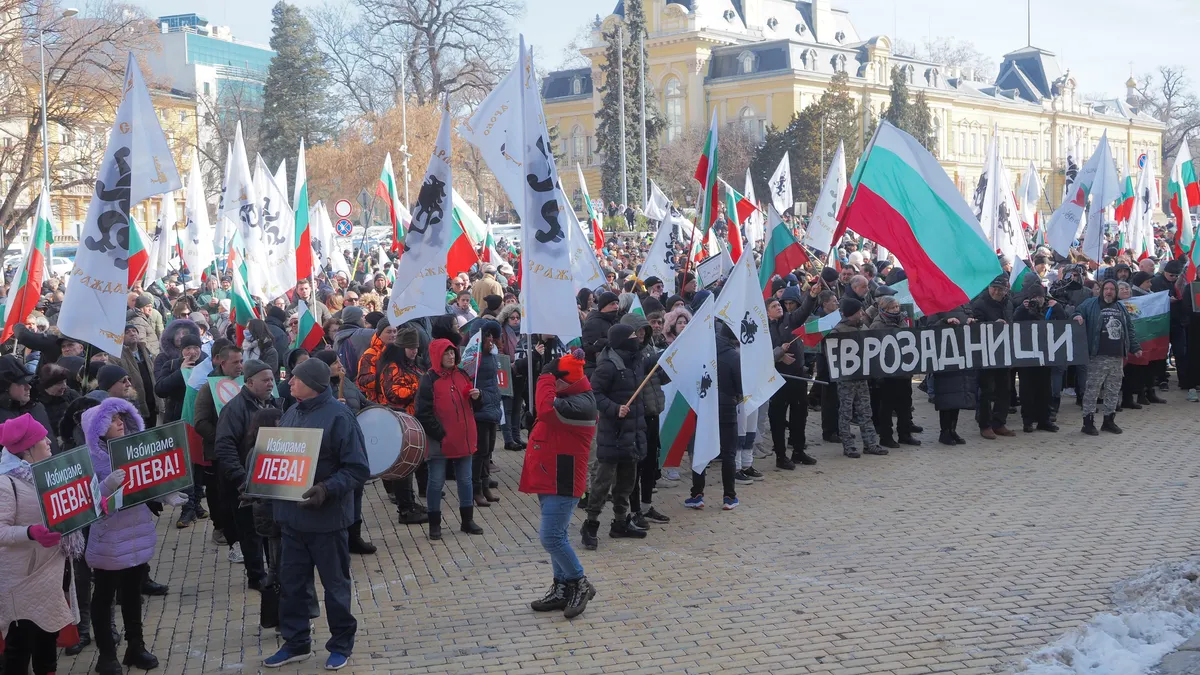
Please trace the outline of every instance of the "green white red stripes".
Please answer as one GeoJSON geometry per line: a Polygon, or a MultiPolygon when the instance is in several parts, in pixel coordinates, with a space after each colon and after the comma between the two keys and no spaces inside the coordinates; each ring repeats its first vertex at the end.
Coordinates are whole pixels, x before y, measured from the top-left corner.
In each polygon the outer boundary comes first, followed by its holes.
{"type": "Polygon", "coordinates": [[[50,246],[53,241],[53,234],[51,222],[52,214],[48,195],[44,186],[39,201],[37,213],[30,244],[25,253],[18,277],[11,285],[3,310],[4,324],[0,342],[6,341],[12,336],[15,325],[25,321],[41,299],[41,291],[47,263],[50,259],[50,246]]]}
{"type": "Polygon", "coordinates": [[[821,341],[841,320],[840,311],[835,311],[825,316],[812,318],[799,328],[793,330],[793,334],[800,338],[802,343],[808,347],[816,347],[821,341]]]}
{"type": "Polygon", "coordinates": [[[589,224],[592,231],[593,239],[593,247],[596,252],[600,253],[604,247],[605,239],[602,223],[602,219],[598,210],[590,199],[583,173],[579,164],[577,162],[577,174],[580,188],[588,215],[589,224]]]}
{"type": "Polygon", "coordinates": [[[762,266],[759,270],[759,282],[765,299],[770,296],[771,281],[776,275],[783,276],[808,262],[809,258],[804,249],[796,240],[794,235],[772,206],[768,206],[768,231],[762,259],[762,266]]]}
{"type": "Polygon", "coordinates": [[[1151,362],[1166,359],[1169,347],[1170,321],[1170,302],[1167,290],[1123,300],[1132,322],[1134,334],[1140,344],[1143,354],[1140,359],[1129,355],[1126,362],[1136,365],[1146,365],[1151,362]]]}
{"type": "Polygon", "coordinates": [[[236,335],[238,345],[242,344],[245,329],[250,319],[257,317],[255,306],[248,289],[248,272],[245,254],[245,246],[239,230],[235,229],[230,245],[227,263],[227,268],[232,278],[230,319],[237,327],[236,335]]]}
{"type": "Polygon", "coordinates": [[[1173,246],[1176,258],[1191,251],[1194,239],[1194,224],[1190,212],[1190,206],[1200,205],[1200,187],[1187,144],[1182,143],[1171,171],[1168,187],[1168,196],[1171,213],[1175,216],[1176,230],[1173,246]]]}
{"type": "Polygon", "coordinates": [[[296,279],[301,280],[312,276],[314,265],[311,239],[309,194],[306,174],[305,153],[303,138],[300,145],[296,174],[293,208],[295,213],[296,279]]]}
{"type": "Polygon", "coordinates": [[[469,270],[481,260],[476,251],[476,246],[485,241],[488,235],[488,229],[486,225],[457,192],[453,190],[452,195],[453,202],[451,236],[451,245],[447,257],[446,272],[450,277],[469,270]]]}
{"type": "Polygon", "coordinates": [[[145,273],[149,265],[149,251],[147,245],[147,236],[141,230],[131,215],[129,219],[129,229],[128,285],[133,286],[145,273]]]}
{"type": "Polygon", "coordinates": [[[850,196],[842,213],[840,229],[849,229],[889,249],[907,272],[914,299],[926,314],[946,311],[965,303],[980,293],[1002,270],[973,213],[936,159],[911,136],[884,121],[878,128],[867,151],[860,160],[850,184],[850,196]]]}
{"type": "Polygon", "coordinates": [[[392,252],[401,251],[407,224],[407,211],[399,202],[397,186],[390,153],[386,155],[383,168],[376,189],[376,196],[386,200],[388,206],[390,223],[393,231],[392,252]]]}
{"type": "Polygon", "coordinates": [[[700,184],[702,192],[701,202],[698,206],[698,223],[699,235],[702,241],[706,241],[709,231],[716,220],[719,208],[717,191],[718,157],[718,125],[717,110],[714,108],[710,127],[694,177],[700,184]]]}
{"type": "Polygon", "coordinates": [[[297,333],[296,338],[292,345],[292,349],[302,348],[311,353],[320,342],[323,336],[322,328],[317,322],[313,313],[305,302],[300,302],[299,307],[297,333]]]}
{"type": "Polygon", "coordinates": [[[665,385],[664,390],[671,386],[673,395],[667,408],[660,419],[660,446],[658,450],[659,467],[668,468],[678,468],[687,449],[688,444],[695,434],[697,418],[683,394],[673,390],[672,385],[665,385]]]}
{"type": "Polygon", "coordinates": [[[731,259],[736,263],[741,257],[743,246],[740,227],[758,208],[743,195],[738,192],[727,183],[720,181],[725,188],[726,202],[726,210],[728,225],[728,239],[731,259]]]}

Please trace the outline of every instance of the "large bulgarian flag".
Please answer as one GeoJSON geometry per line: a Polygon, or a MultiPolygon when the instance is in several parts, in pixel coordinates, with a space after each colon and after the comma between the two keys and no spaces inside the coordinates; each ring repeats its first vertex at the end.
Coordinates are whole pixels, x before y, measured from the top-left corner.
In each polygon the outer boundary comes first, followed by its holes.
{"type": "Polygon", "coordinates": [[[306,302],[299,302],[299,308],[297,334],[296,338],[290,348],[294,349],[301,348],[311,353],[320,342],[323,337],[323,329],[317,322],[313,313],[306,302]]]}
{"type": "Polygon", "coordinates": [[[663,384],[666,400],[670,402],[667,408],[660,418],[660,427],[658,457],[660,468],[679,468],[690,441],[695,435],[697,417],[684,396],[678,392],[674,383],[663,384]]]}
{"type": "Polygon", "coordinates": [[[800,338],[801,342],[808,347],[816,347],[821,341],[842,319],[840,311],[835,311],[822,317],[813,317],[800,327],[793,330],[792,334],[800,338]]]}
{"type": "Polygon", "coordinates": [[[52,227],[51,222],[52,212],[48,193],[43,185],[30,244],[25,253],[19,276],[10,287],[3,309],[4,325],[0,338],[0,342],[7,341],[12,335],[16,325],[24,322],[39,302],[47,264],[50,259],[50,247],[53,241],[52,227]]]}
{"type": "Polygon", "coordinates": [[[839,236],[846,228],[887,248],[906,269],[915,302],[926,315],[949,310],[968,302],[986,288],[1002,269],[974,214],[936,159],[911,136],[885,121],[880,124],[869,146],[860,159],[849,185],[849,196],[839,215],[839,236]]]}
{"type": "Polygon", "coordinates": [[[1168,355],[1170,327],[1170,310],[1169,291],[1160,291],[1122,301],[1131,320],[1135,336],[1140,344],[1143,354],[1140,359],[1129,355],[1126,362],[1135,365],[1146,365],[1153,361],[1165,360],[1168,355]]]}
{"type": "Polygon", "coordinates": [[[1114,209],[1114,220],[1118,223],[1128,223],[1132,215],[1135,202],[1135,188],[1133,175],[1127,162],[1122,185],[1122,193],[1114,209]]]}
{"type": "Polygon", "coordinates": [[[204,466],[211,466],[211,461],[204,459],[203,448],[203,439],[195,429],[195,405],[199,390],[207,380],[207,373],[212,371],[211,359],[206,359],[194,368],[182,368],[181,372],[183,379],[186,384],[181,417],[185,424],[188,440],[189,454],[191,463],[204,466]],[[193,377],[193,373],[198,367],[206,372],[196,374],[203,377],[193,377]]]}
{"type": "Polygon", "coordinates": [[[1194,224],[1191,217],[1190,207],[1200,205],[1200,186],[1187,144],[1182,143],[1171,171],[1168,187],[1168,194],[1170,209],[1175,218],[1176,230],[1173,246],[1176,258],[1191,251],[1194,238],[1194,224]]]}
{"type": "Polygon", "coordinates": [[[719,206],[717,187],[718,161],[718,125],[717,110],[714,108],[710,127],[694,177],[700,183],[701,195],[698,213],[697,227],[702,242],[706,242],[711,228],[718,216],[719,206]]]}
{"type": "Polygon", "coordinates": [[[391,248],[392,252],[402,252],[402,246],[408,223],[411,218],[406,208],[399,200],[397,185],[389,151],[386,156],[383,168],[376,189],[376,196],[385,199],[388,205],[389,219],[393,233],[393,239],[391,248]]]}
{"type": "Polygon", "coordinates": [[[589,223],[593,234],[593,248],[599,254],[604,247],[605,239],[601,218],[599,211],[590,199],[583,173],[579,164],[577,163],[577,172],[580,189],[582,193],[584,204],[587,210],[589,223]]]}
{"type": "Polygon", "coordinates": [[[447,255],[446,273],[452,277],[460,273],[469,271],[471,267],[480,262],[476,247],[488,238],[488,227],[457,192],[452,192],[453,213],[451,233],[451,246],[447,255]]]}
{"type": "Polygon", "coordinates": [[[296,279],[301,280],[311,277],[314,266],[313,261],[309,210],[310,210],[305,158],[305,146],[302,138],[299,150],[296,173],[293,206],[295,213],[296,279]]]}
{"type": "Polygon", "coordinates": [[[779,216],[772,205],[768,205],[768,218],[769,228],[767,232],[761,266],[759,270],[759,282],[765,299],[771,295],[771,281],[776,275],[785,276],[809,261],[809,257],[788,226],[779,216]]]}

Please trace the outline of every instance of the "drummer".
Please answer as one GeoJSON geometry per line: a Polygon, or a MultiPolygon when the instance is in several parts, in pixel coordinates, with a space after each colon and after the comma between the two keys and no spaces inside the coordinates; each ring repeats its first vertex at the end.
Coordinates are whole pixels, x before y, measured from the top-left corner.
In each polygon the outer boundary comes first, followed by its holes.
{"type": "MultiPolygon", "coordinates": [[[[405,325],[398,330],[388,324],[385,316],[377,324],[375,337],[359,362],[357,384],[368,400],[377,405],[414,415],[417,390],[423,370],[418,364],[419,334],[413,326],[405,325]]],[[[427,510],[415,500],[413,485],[413,474],[387,484],[396,498],[399,524],[419,524],[428,522],[427,510]]],[[[428,474],[424,464],[417,471],[417,480],[425,484],[428,474]]]]}

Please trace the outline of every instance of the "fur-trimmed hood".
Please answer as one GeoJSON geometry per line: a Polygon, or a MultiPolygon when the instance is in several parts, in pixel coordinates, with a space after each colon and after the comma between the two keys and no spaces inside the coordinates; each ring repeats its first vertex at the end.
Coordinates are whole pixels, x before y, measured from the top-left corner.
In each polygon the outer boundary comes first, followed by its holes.
{"type": "Polygon", "coordinates": [[[165,355],[170,359],[176,359],[181,357],[181,351],[175,344],[176,335],[182,331],[189,332],[200,338],[201,333],[197,324],[190,319],[184,319],[176,319],[167,325],[160,339],[160,353],[165,355]]]}
{"type": "Polygon", "coordinates": [[[106,441],[102,438],[115,416],[121,415],[125,424],[126,435],[144,431],[144,423],[135,406],[131,402],[121,398],[109,397],[96,406],[84,411],[82,418],[82,425],[97,477],[102,481],[112,470],[106,441]]]}

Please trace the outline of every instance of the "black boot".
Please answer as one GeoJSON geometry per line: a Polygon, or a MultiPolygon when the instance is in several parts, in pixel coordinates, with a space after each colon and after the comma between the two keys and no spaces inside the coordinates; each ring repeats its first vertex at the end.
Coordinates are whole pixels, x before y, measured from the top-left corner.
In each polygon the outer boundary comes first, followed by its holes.
{"type": "Polygon", "coordinates": [[[1154,404],[1163,404],[1168,403],[1158,395],[1157,391],[1153,388],[1147,389],[1146,398],[1149,403],[1154,404]]]}
{"type": "Polygon", "coordinates": [[[598,535],[599,521],[585,520],[581,527],[581,536],[584,547],[588,550],[596,550],[598,547],[598,535]]]}
{"type": "Polygon", "coordinates": [[[429,522],[428,537],[431,540],[440,540],[442,536],[441,523],[441,513],[432,511],[428,513],[428,524],[429,522]]]}
{"type": "Polygon", "coordinates": [[[143,670],[151,670],[158,667],[159,661],[155,656],[145,649],[144,645],[135,642],[131,640],[122,661],[123,665],[139,668],[143,670]]]}
{"type": "Polygon", "coordinates": [[[406,525],[428,523],[428,514],[415,506],[414,506],[410,508],[398,510],[398,523],[406,525]]]}
{"type": "Polygon", "coordinates": [[[80,654],[85,648],[91,644],[92,640],[89,634],[81,631],[79,634],[79,641],[74,645],[64,649],[64,655],[73,656],[80,654]]]}
{"type": "Polygon", "coordinates": [[[939,437],[939,442],[943,444],[952,446],[957,445],[957,443],[952,432],[944,429],[940,432],[939,437]]]}
{"type": "Polygon", "coordinates": [[[573,618],[583,613],[588,603],[595,595],[595,589],[590,583],[586,577],[581,577],[579,580],[569,583],[569,594],[568,603],[564,611],[564,616],[569,619],[573,618]]]}
{"type": "Polygon", "coordinates": [[[1092,436],[1098,436],[1099,432],[1094,424],[1094,415],[1085,415],[1083,425],[1081,430],[1084,434],[1092,436]]]}
{"type": "Polygon", "coordinates": [[[461,525],[460,530],[465,533],[477,535],[483,534],[483,529],[473,521],[474,507],[460,507],[461,525]]]}
{"type": "Polygon", "coordinates": [[[1132,392],[1126,392],[1122,394],[1121,407],[1127,409],[1134,409],[1132,410],[1142,409],[1142,405],[1134,401],[1134,396],[1132,392]]]}
{"type": "Polygon", "coordinates": [[[547,594],[541,599],[531,603],[531,607],[534,611],[541,612],[560,610],[565,609],[568,605],[569,600],[568,589],[568,583],[562,580],[555,579],[547,594]]]}
{"type": "Polygon", "coordinates": [[[611,524],[609,534],[611,538],[645,538],[647,535],[646,531],[629,527],[628,516],[624,518],[614,519],[611,524]]]}
{"type": "Polygon", "coordinates": [[[124,669],[115,656],[107,656],[101,655],[99,658],[95,667],[95,672],[101,675],[124,675],[124,669]]]}
{"type": "Polygon", "coordinates": [[[900,447],[899,443],[896,442],[893,438],[889,436],[885,437],[881,436],[879,441],[879,445],[885,448],[891,448],[896,449],[900,447]]]}
{"type": "Polygon", "coordinates": [[[1115,422],[1115,414],[1110,414],[1103,417],[1103,421],[1101,426],[1101,430],[1116,434],[1120,434],[1124,432],[1115,422]]]}
{"type": "Polygon", "coordinates": [[[898,439],[899,443],[903,445],[914,446],[921,446],[921,441],[917,439],[910,433],[908,434],[900,434],[898,439]]]}
{"type": "Polygon", "coordinates": [[[349,551],[354,554],[367,555],[376,553],[376,547],[362,538],[362,521],[357,521],[348,529],[349,539],[349,551]]]}
{"type": "Polygon", "coordinates": [[[791,459],[794,464],[799,464],[808,466],[817,464],[816,459],[806,453],[804,449],[793,450],[791,459]]]}
{"type": "Polygon", "coordinates": [[[786,470],[791,471],[795,469],[795,463],[785,455],[781,454],[776,457],[776,465],[777,469],[786,470]]]}

